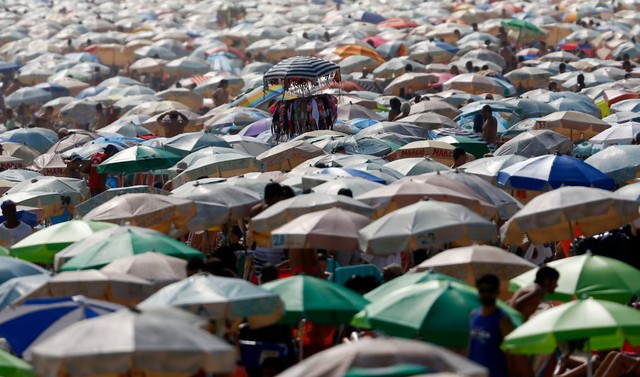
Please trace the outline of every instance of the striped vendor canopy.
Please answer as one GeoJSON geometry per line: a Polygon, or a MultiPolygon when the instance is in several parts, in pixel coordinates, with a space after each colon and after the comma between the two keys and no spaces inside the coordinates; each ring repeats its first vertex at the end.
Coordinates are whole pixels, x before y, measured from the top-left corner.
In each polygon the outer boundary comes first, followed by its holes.
{"type": "Polygon", "coordinates": [[[274,66],[265,73],[263,79],[265,90],[271,85],[281,84],[286,92],[291,89],[305,91],[310,91],[312,87],[324,84],[328,84],[329,81],[341,81],[340,74],[340,67],[336,64],[332,62],[314,57],[304,56],[298,56],[283,60],[274,66]]]}

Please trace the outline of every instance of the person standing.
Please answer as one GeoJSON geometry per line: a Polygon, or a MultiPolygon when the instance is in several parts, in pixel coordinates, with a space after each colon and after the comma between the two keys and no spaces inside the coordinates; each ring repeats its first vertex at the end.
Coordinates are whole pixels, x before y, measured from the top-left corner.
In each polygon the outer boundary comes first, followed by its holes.
{"type": "Polygon", "coordinates": [[[509,301],[509,305],[520,312],[523,316],[524,320],[528,320],[542,302],[547,294],[554,293],[560,276],[558,271],[555,269],[547,266],[543,266],[537,271],[535,280],[533,285],[522,288],[517,291],[509,301]]]}
{"type": "Polygon", "coordinates": [[[468,358],[488,369],[490,377],[507,377],[514,374],[509,373],[510,369],[507,360],[507,355],[501,350],[500,346],[503,340],[513,329],[511,321],[504,311],[497,307],[496,302],[499,292],[500,280],[495,274],[487,274],[477,280],[476,284],[482,306],[471,313],[470,320],[470,336],[468,358]]]}
{"type": "Polygon", "coordinates": [[[0,225],[0,234],[4,244],[3,246],[10,247],[30,235],[33,231],[32,227],[18,219],[16,204],[10,200],[5,200],[0,206],[4,220],[0,225]]]}
{"type": "Polygon", "coordinates": [[[468,160],[466,152],[463,148],[457,147],[453,150],[453,155],[454,163],[451,167],[451,169],[455,169],[465,164],[468,160]]]}
{"type": "Polygon", "coordinates": [[[212,99],[214,108],[229,102],[229,94],[227,89],[228,87],[228,80],[224,79],[220,81],[218,88],[214,91],[212,99]]]}
{"type": "Polygon", "coordinates": [[[492,114],[492,108],[489,104],[482,107],[482,114],[484,122],[482,129],[482,138],[486,143],[492,153],[495,149],[496,145],[495,145],[497,137],[497,122],[496,118],[492,114]]]}
{"type": "Polygon", "coordinates": [[[97,153],[92,156],[89,162],[84,168],[84,172],[89,174],[89,179],[88,184],[92,196],[98,195],[106,190],[106,174],[102,174],[97,171],[98,166],[103,162],[117,153],[119,151],[114,145],[110,144],[103,148],[103,153],[97,153]]]}

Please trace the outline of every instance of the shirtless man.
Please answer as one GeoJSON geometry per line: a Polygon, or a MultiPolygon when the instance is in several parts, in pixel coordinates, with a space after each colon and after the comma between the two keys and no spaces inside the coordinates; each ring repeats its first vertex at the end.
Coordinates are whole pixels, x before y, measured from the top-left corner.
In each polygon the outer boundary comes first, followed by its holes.
{"type": "Polygon", "coordinates": [[[228,85],[228,81],[224,79],[220,81],[219,86],[213,94],[213,99],[212,97],[214,108],[227,103],[229,102],[229,94],[227,90],[228,85]]]}
{"type": "Polygon", "coordinates": [[[492,109],[490,105],[485,105],[482,109],[482,114],[484,122],[482,129],[482,138],[486,143],[492,153],[495,149],[495,145],[497,137],[497,122],[496,118],[492,114],[492,109]]]}
{"type": "Polygon", "coordinates": [[[559,275],[558,271],[550,267],[544,266],[538,270],[534,284],[530,286],[519,289],[514,295],[509,302],[509,305],[520,312],[523,316],[523,317],[526,322],[537,309],[539,305],[544,299],[546,295],[554,292],[558,284],[559,275]]]}

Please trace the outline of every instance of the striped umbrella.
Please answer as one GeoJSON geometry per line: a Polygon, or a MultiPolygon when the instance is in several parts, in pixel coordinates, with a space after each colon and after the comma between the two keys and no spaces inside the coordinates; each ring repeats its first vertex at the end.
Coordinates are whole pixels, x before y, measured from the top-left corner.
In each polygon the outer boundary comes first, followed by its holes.
{"type": "Polygon", "coordinates": [[[284,90],[281,84],[269,86],[267,90],[263,88],[256,88],[245,94],[239,97],[233,102],[232,101],[231,106],[261,108],[272,100],[276,99],[279,100],[287,100],[295,98],[297,97],[293,94],[287,93],[283,93],[284,90]]]}
{"type": "MultiPolygon", "coordinates": [[[[339,66],[332,62],[314,57],[300,56],[286,59],[275,65],[265,73],[263,79],[265,88],[270,84],[278,84],[282,82],[284,90],[288,90],[291,84],[291,80],[309,80],[314,82],[323,77],[332,75],[339,71],[339,66]]],[[[339,82],[339,72],[334,79],[339,82]]]]}
{"type": "Polygon", "coordinates": [[[385,61],[376,50],[369,48],[357,45],[344,45],[346,46],[341,46],[335,49],[334,53],[339,56],[345,58],[349,56],[354,56],[356,55],[361,56],[365,56],[374,59],[380,63],[384,63],[385,61]]]}

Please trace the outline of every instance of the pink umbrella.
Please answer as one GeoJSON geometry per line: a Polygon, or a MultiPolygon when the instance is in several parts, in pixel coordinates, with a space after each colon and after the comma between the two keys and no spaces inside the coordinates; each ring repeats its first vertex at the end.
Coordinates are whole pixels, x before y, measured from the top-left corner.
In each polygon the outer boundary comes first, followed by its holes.
{"type": "Polygon", "coordinates": [[[362,40],[366,43],[373,44],[374,47],[376,48],[385,43],[389,41],[388,40],[382,37],[376,36],[370,36],[362,40]]]}

